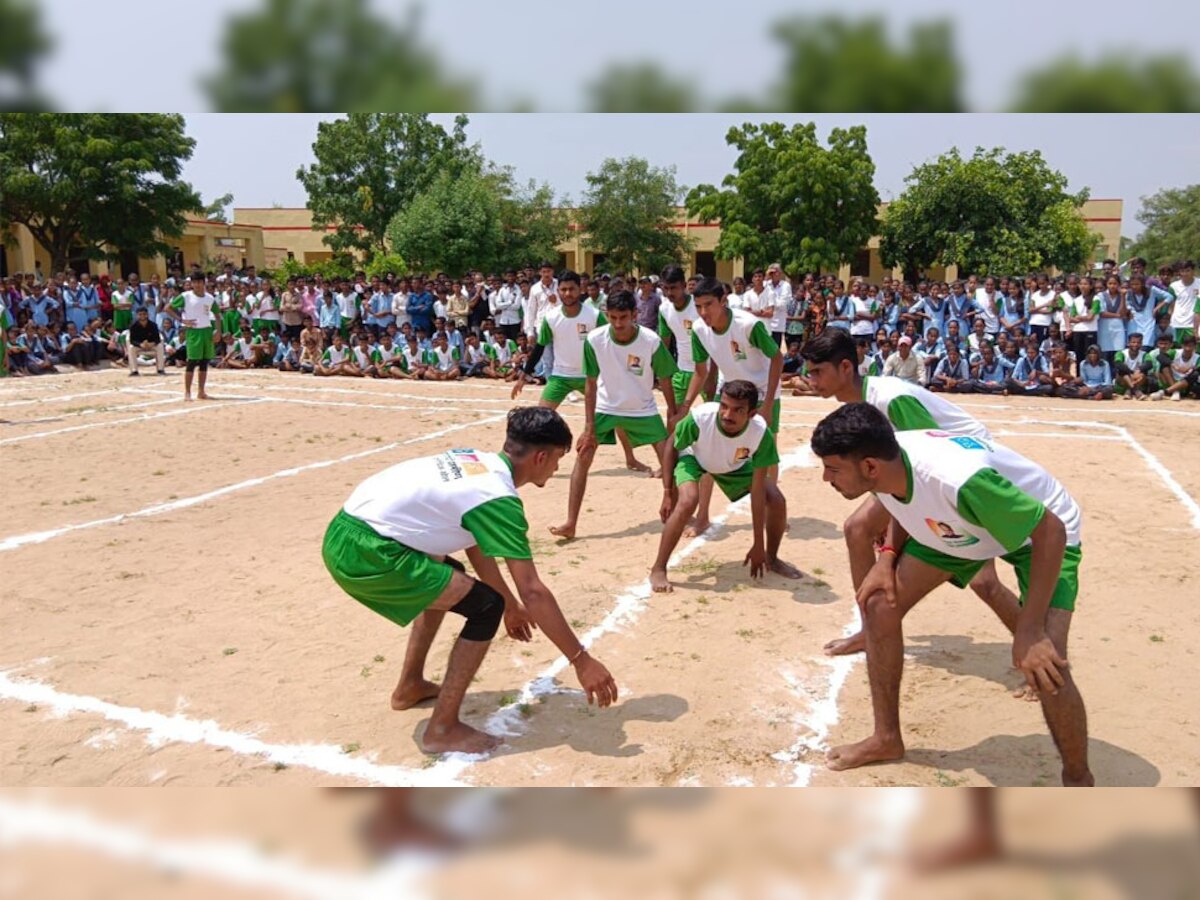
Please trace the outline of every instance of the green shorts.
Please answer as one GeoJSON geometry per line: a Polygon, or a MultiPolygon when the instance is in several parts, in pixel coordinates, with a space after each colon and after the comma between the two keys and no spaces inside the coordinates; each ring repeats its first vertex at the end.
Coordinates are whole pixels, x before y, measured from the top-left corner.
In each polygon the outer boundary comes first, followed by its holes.
{"type": "Polygon", "coordinates": [[[550,375],[541,393],[541,399],[556,405],[561,404],[572,391],[584,392],[586,388],[586,377],[577,377],[579,378],[550,375]]]}
{"type": "Polygon", "coordinates": [[[1194,328],[1174,328],[1174,346],[1177,348],[1181,348],[1185,339],[1194,336],[1194,328]]]}
{"type": "Polygon", "coordinates": [[[625,433],[634,448],[663,441],[668,437],[666,427],[660,415],[656,413],[650,416],[623,416],[595,413],[595,427],[597,442],[602,445],[616,443],[615,431],[619,428],[625,433]]]}
{"type": "Polygon", "coordinates": [[[114,309],[113,314],[113,326],[114,330],[120,331],[128,329],[132,325],[133,315],[132,310],[120,309],[114,309]]]}
{"type": "Polygon", "coordinates": [[[686,398],[687,392],[695,373],[677,370],[672,377],[672,384],[676,406],[681,406],[686,398]]]}
{"type": "MultiPolygon", "coordinates": [[[[987,560],[972,560],[953,557],[910,539],[904,545],[902,552],[951,575],[950,583],[959,588],[965,588],[985,564],[987,560]]],[[[1067,546],[1065,551],[1061,570],[1051,598],[1050,607],[1073,611],[1078,593],[1078,570],[1081,559],[1081,546],[1067,546]]],[[[1020,594],[1019,601],[1023,607],[1029,579],[1032,550],[1032,545],[1027,545],[1000,558],[1011,564],[1016,572],[1020,594]]]]}
{"type": "Polygon", "coordinates": [[[189,361],[197,361],[211,359],[216,356],[213,339],[214,330],[212,326],[202,328],[196,327],[189,328],[186,335],[186,341],[187,357],[189,361]]]}
{"type": "Polygon", "coordinates": [[[449,565],[376,532],[366,523],[340,509],[326,530],[322,550],[323,560],[334,581],[349,595],[370,609],[402,626],[407,625],[438,598],[449,583],[455,569],[449,565]]]}
{"type": "Polygon", "coordinates": [[[711,474],[716,484],[730,501],[736,501],[749,494],[752,486],[754,469],[748,465],[729,473],[719,474],[709,473],[703,468],[694,455],[687,454],[678,458],[674,473],[675,481],[677,485],[689,482],[698,482],[704,474],[711,474]]]}

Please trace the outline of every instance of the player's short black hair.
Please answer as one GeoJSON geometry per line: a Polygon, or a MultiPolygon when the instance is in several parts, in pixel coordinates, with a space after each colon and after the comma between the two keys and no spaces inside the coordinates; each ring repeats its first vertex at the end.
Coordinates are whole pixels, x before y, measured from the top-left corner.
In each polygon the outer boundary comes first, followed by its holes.
{"type": "Polygon", "coordinates": [[[608,298],[606,306],[608,311],[625,311],[632,312],[636,311],[636,301],[633,293],[627,290],[622,290],[616,292],[608,298]]]}
{"type": "Polygon", "coordinates": [[[856,366],[858,362],[855,341],[844,328],[828,328],[819,335],[807,341],[801,349],[801,355],[809,364],[830,363],[836,367],[844,360],[856,366]]]}
{"type": "Polygon", "coordinates": [[[727,382],[723,385],[721,393],[733,400],[746,401],[751,412],[759,407],[759,393],[757,388],[752,382],[742,379],[737,379],[727,382]]]}
{"type": "Polygon", "coordinates": [[[572,445],[572,433],[564,419],[553,409],[534,406],[523,406],[512,409],[507,416],[506,435],[504,450],[510,457],[517,458],[537,449],[558,448],[569,451],[572,445]]]}
{"type": "Polygon", "coordinates": [[[709,276],[705,276],[698,281],[693,290],[693,297],[713,296],[719,300],[725,297],[725,289],[722,283],[714,277],[709,276]]]}
{"type": "Polygon", "coordinates": [[[549,261],[543,261],[538,266],[539,270],[547,268],[553,269],[554,268],[553,264],[549,261]]]}
{"type": "Polygon", "coordinates": [[[566,269],[559,273],[556,280],[561,284],[565,282],[572,282],[578,285],[581,283],[580,275],[572,270],[566,269]]]}
{"type": "Polygon", "coordinates": [[[676,264],[669,264],[661,271],[660,280],[664,283],[668,284],[683,283],[686,281],[682,268],[676,264]]]}
{"type": "Polygon", "coordinates": [[[890,461],[896,459],[901,452],[893,429],[887,418],[872,405],[860,402],[843,405],[823,419],[816,427],[811,438],[811,449],[817,457],[841,456],[859,459],[871,457],[890,461]]]}

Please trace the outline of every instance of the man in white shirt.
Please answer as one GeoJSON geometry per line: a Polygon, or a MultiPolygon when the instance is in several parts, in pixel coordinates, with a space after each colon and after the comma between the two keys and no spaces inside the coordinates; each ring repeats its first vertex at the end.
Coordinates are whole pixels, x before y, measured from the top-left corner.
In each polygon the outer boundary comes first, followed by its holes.
{"type": "MultiPolygon", "coordinates": [[[[558,287],[552,264],[548,261],[542,263],[539,268],[540,280],[532,285],[524,301],[522,327],[532,345],[536,341],[547,310],[551,305],[558,302],[558,287]]],[[[543,357],[546,372],[552,371],[553,363],[553,348],[549,346],[543,357]]]]}
{"type": "Polygon", "coordinates": [[[1175,297],[1171,309],[1171,318],[1170,322],[1176,346],[1181,346],[1185,337],[1195,334],[1197,327],[1197,308],[1200,297],[1200,282],[1194,278],[1194,261],[1186,260],[1179,265],[1178,272],[1181,278],[1171,283],[1170,288],[1175,297]]]}
{"type": "Polygon", "coordinates": [[[786,330],[788,309],[792,296],[791,284],[783,275],[780,263],[774,262],[767,268],[767,279],[764,285],[764,293],[768,299],[766,305],[772,312],[768,327],[775,344],[781,344],[786,330]]]}
{"type": "Polygon", "coordinates": [[[924,368],[921,360],[912,350],[912,339],[906,335],[899,339],[897,352],[888,357],[883,368],[883,375],[897,377],[912,384],[920,384],[921,376],[924,368]]]}
{"type": "Polygon", "coordinates": [[[499,331],[509,340],[515,340],[521,327],[522,296],[516,281],[516,272],[511,268],[504,272],[502,285],[492,292],[489,297],[489,310],[499,331]]]}

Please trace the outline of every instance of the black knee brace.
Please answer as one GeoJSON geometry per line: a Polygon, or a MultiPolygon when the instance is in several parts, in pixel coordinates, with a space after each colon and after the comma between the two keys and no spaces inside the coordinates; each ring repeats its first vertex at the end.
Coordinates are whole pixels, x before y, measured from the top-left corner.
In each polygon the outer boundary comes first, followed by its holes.
{"type": "Polygon", "coordinates": [[[444,562],[460,572],[466,574],[465,566],[458,560],[449,556],[444,556],[444,562]]]}
{"type": "Polygon", "coordinates": [[[505,607],[505,601],[502,595],[481,581],[475,580],[472,587],[461,601],[449,610],[466,618],[466,623],[459,637],[468,640],[482,642],[488,642],[493,639],[501,623],[505,607]]]}

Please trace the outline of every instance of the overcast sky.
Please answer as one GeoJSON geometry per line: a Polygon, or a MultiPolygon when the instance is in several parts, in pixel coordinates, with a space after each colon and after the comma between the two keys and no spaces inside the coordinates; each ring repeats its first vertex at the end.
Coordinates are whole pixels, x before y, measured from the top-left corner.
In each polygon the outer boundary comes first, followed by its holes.
{"type": "MultiPolygon", "coordinates": [[[[912,167],[957,146],[967,156],[978,146],[1041,151],[1050,165],[1067,174],[1071,191],[1088,187],[1093,198],[1120,198],[1125,201],[1122,234],[1136,237],[1141,227],[1135,218],[1140,198],[1167,187],[1180,187],[1200,180],[1200,116],[1051,116],[998,114],[938,115],[768,116],[725,115],[471,114],[468,134],[495,163],[514,166],[519,178],[549,182],[558,194],[577,201],[586,186],[585,177],[608,157],[642,156],[657,166],[676,165],[678,181],[689,188],[703,182],[717,184],[731,169],[737,153],[723,140],[729,128],[751,120],[816,121],[823,140],[832,127],[866,124],[870,152],[876,165],[876,185],[884,201],[898,196],[912,167]]],[[[306,194],[294,175],[298,167],[315,161],[311,148],[321,116],[188,114],[187,131],[198,143],[184,173],[207,202],[227,192],[234,194],[234,206],[305,206],[306,194]]],[[[449,129],[453,116],[433,116],[449,129]]]]}

